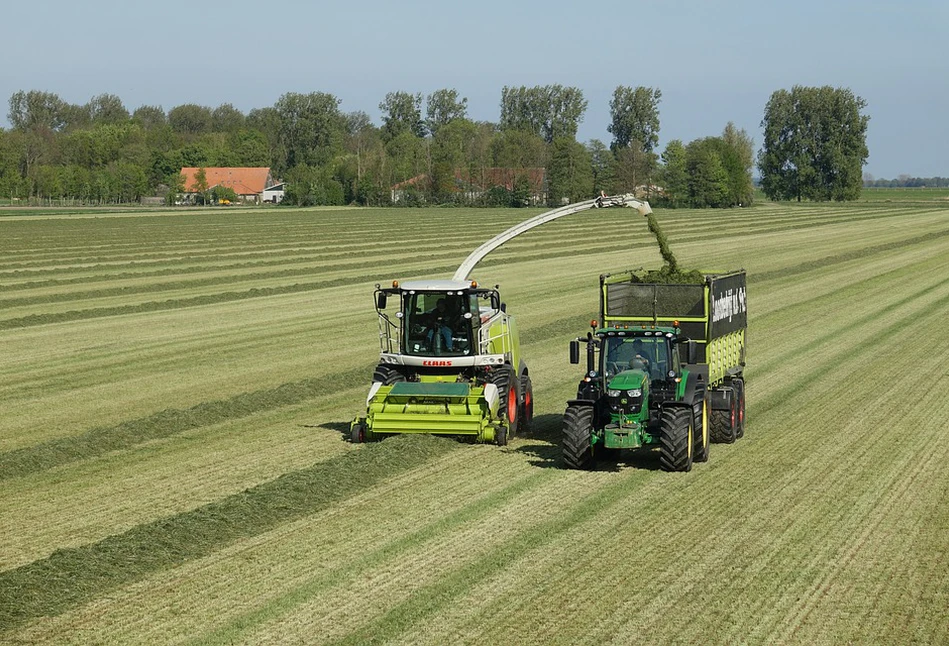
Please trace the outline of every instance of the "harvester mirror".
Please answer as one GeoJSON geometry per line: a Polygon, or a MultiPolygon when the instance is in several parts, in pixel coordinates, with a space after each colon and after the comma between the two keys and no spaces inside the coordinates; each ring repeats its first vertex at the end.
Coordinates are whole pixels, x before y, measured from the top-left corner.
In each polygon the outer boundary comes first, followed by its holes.
{"type": "Polygon", "coordinates": [[[570,364],[579,364],[580,349],[578,340],[574,340],[570,342],[570,364]]]}
{"type": "Polygon", "coordinates": [[[506,312],[506,303],[502,302],[500,304],[500,309],[502,312],[506,312]]]}
{"type": "Polygon", "coordinates": [[[381,310],[386,308],[387,300],[387,296],[385,292],[380,291],[377,295],[377,309],[381,310]]]}

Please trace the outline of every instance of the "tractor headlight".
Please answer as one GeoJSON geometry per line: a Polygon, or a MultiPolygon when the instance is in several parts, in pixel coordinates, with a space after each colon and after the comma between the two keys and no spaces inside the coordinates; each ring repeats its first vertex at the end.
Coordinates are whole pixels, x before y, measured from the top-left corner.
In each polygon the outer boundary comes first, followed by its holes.
{"type": "Polygon", "coordinates": [[[607,391],[607,395],[614,398],[619,397],[624,391],[619,390],[615,389],[608,389],[607,391]]]}
{"type": "Polygon", "coordinates": [[[624,396],[632,398],[639,397],[643,394],[641,389],[622,390],[620,389],[608,389],[606,394],[610,397],[619,397],[624,396]]]}

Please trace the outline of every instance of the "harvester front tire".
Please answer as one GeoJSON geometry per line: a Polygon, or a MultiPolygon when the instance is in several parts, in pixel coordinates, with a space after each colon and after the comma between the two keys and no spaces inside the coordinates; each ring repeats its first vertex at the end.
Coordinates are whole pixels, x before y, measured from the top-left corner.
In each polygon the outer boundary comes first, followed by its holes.
{"type": "Polygon", "coordinates": [[[687,472],[691,470],[693,459],[693,446],[694,442],[693,431],[693,415],[691,407],[677,406],[663,409],[660,421],[660,466],[664,471],[673,472],[687,472]]]}
{"type": "Polygon", "coordinates": [[[380,382],[385,386],[389,386],[398,382],[402,382],[406,381],[405,375],[389,365],[380,364],[375,369],[373,375],[373,382],[380,382]]]}
{"type": "Polygon", "coordinates": [[[520,417],[520,424],[518,432],[524,434],[529,432],[533,417],[533,404],[532,383],[529,375],[526,374],[521,377],[521,390],[523,402],[520,417]]]}
{"type": "Polygon", "coordinates": [[[592,442],[593,424],[593,406],[569,406],[565,412],[563,422],[562,455],[565,467],[573,469],[591,469],[594,465],[595,460],[594,449],[592,442]]]}
{"type": "Polygon", "coordinates": [[[517,430],[520,418],[520,381],[510,366],[504,366],[491,373],[490,379],[498,389],[499,395],[499,415],[503,416],[506,421],[509,436],[513,436],[517,430]]]}

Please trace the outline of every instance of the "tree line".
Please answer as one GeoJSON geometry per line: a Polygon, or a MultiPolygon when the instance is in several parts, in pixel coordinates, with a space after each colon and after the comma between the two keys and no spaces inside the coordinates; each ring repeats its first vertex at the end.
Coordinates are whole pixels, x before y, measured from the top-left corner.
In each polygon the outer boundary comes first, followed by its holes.
{"type": "MultiPolygon", "coordinates": [[[[602,191],[610,194],[636,192],[673,207],[725,207],[751,203],[753,195],[751,173],[756,160],[751,136],[729,122],[720,134],[685,143],[674,139],[658,152],[660,89],[618,85],[612,95],[607,131],[613,136],[609,144],[595,139],[581,144],[575,137],[588,105],[580,88],[548,85],[502,88],[498,122],[474,121],[467,116],[467,99],[449,87],[426,95],[401,91],[387,93],[379,105],[382,122],[376,125],[364,111],[343,112],[339,98],[326,92],[284,93],[273,106],[242,112],[229,103],[214,108],[186,103],[166,111],[158,106],[142,106],[130,112],[117,95],[101,94],[82,105],[68,103],[54,93],[36,90],[16,92],[9,100],[9,130],[0,129],[0,196],[76,200],[89,203],[130,202],[164,191],[170,196],[181,190],[181,167],[266,166],[287,183],[287,204],[389,204],[393,186],[413,179],[399,194],[400,203],[523,205],[532,198],[526,170],[545,168],[545,197],[550,205],[585,199],[602,191]],[[509,186],[488,187],[492,168],[520,173],[509,186]]],[[[766,194],[782,199],[852,199],[852,191],[825,188],[804,191],[809,182],[838,181],[842,175],[834,171],[847,154],[820,154],[824,141],[807,129],[816,119],[848,118],[847,101],[861,109],[863,101],[845,91],[821,87],[817,102],[781,102],[773,96],[765,111],[766,141],[757,158],[766,194]]],[[[833,122],[821,134],[834,150],[850,144],[832,136],[833,122]]],[[[858,158],[857,180],[866,154],[866,146],[851,146],[858,158]]]]}

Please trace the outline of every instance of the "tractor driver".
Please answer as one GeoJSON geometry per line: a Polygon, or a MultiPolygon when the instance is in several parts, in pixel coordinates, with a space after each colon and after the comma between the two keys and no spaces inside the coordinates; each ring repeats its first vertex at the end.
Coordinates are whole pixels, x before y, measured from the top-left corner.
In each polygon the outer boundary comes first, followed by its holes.
{"type": "Polygon", "coordinates": [[[633,355],[629,362],[629,367],[632,369],[638,369],[649,373],[651,364],[644,342],[640,339],[635,339],[632,344],[633,351],[633,355]]]}

